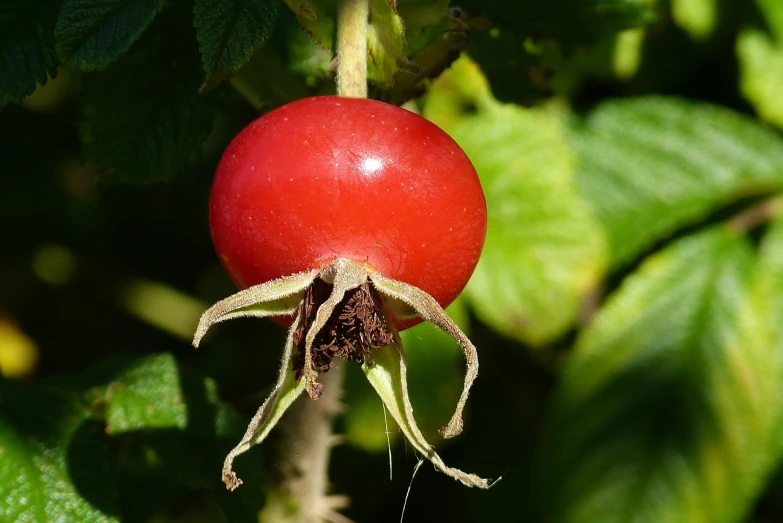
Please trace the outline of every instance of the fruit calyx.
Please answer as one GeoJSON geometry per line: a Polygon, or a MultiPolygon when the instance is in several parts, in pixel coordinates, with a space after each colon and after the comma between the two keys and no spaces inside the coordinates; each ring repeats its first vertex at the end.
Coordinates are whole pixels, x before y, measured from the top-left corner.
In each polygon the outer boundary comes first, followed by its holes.
{"type": "Polygon", "coordinates": [[[262,442],[296,398],[305,390],[310,398],[318,399],[324,387],[316,381],[319,373],[328,371],[335,356],[361,362],[363,371],[408,440],[441,471],[468,486],[489,488],[489,481],[446,466],[422,434],[415,421],[408,392],[405,354],[393,320],[403,320],[417,316],[432,323],[455,339],[466,357],[467,368],[462,393],[452,418],[439,432],[445,438],[454,437],[463,431],[462,413],[478,370],[476,348],[430,294],[408,284],[387,278],[371,268],[344,258],[340,258],[322,268],[277,279],[248,288],[216,303],[202,315],[193,342],[196,347],[208,329],[216,323],[237,317],[271,317],[285,315],[296,317],[289,331],[275,388],[253,418],[242,440],[227,456],[224,464],[223,479],[228,489],[233,490],[242,483],[232,470],[233,458],[262,442]]]}
{"type": "MultiPolygon", "coordinates": [[[[311,351],[311,370],[317,373],[327,372],[334,366],[333,359],[338,357],[346,361],[355,361],[368,366],[375,365],[370,354],[394,342],[395,330],[384,314],[380,295],[368,281],[353,289],[349,290],[329,318],[325,326],[315,336],[311,351]]],[[[331,293],[333,287],[317,276],[306,292],[298,313],[302,318],[299,327],[293,334],[293,342],[297,350],[293,359],[293,367],[298,381],[304,376],[307,331],[312,327],[317,311],[331,293]]],[[[321,384],[315,382],[311,389],[307,391],[311,399],[318,399],[323,391],[321,384]]]]}

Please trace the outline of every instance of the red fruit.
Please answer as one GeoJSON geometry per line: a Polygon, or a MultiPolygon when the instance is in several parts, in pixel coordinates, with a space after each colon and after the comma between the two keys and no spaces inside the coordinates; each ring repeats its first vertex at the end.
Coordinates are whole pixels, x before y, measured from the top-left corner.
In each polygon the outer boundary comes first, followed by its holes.
{"type": "Polygon", "coordinates": [[[255,120],[236,136],[223,155],[213,182],[210,204],[210,224],[215,248],[227,272],[238,286],[243,288],[325,265],[339,257],[365,263],[387,277],[405,282],[424,290],[445,307],[462,291],[478,261],[486,233],[486,203],[474,167],[459,146],[442,130],[420,116],[400,108],[372,100],[324,96],[299,100],[270,112],[255,120]]]}

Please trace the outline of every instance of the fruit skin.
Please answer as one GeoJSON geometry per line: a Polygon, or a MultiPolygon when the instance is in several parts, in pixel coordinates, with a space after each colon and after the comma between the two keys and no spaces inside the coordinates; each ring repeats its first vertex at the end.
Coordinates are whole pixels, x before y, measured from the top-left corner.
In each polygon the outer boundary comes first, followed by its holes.
{"type": "Polygon", "coordinates": [[[218,165],[210,198],[210,224],[214,246],[224,267],[238,287],[246,287],[323,266],[339,257],[365,263],[389,278],[407,282],[427,292],[445,308],[463,289],[478,262],[486,232],[486,203],[475,169],[461,148],[440,128],[412,112],[373,100],[322,96],[298,100],[265,114],[247,126],[231,142],[218,165]]]}

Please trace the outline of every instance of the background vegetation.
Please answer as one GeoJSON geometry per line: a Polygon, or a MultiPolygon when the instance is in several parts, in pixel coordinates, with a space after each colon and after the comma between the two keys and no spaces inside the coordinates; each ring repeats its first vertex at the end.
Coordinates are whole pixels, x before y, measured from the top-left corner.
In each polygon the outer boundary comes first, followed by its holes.
{"type": "MultiPolygon", "coordinates": [[[[438,447],[447,463],[503,481],[488,492],[470,490],[424,466],[412,483],[406,521],[704,522],[783,522],[783,143],[783,3],[778,0],[464,0],[458,13],[441,0],[373,0],[370,36],[372,96],[416,109],[451,133],[473,159],[485,188],[490,215],[486,250],[464,295],[450,309],[480,349],[481,372],[468,407],[465,435],[438,447]]],[[[207,305],[235,291],[211,250],[206,205],[212,172],[229,138],[261,112],[306,95],[333,91],[332,39],[334,2],[328,0],[1,0],[0,13],[0,371],[0,522],[257,521],[272,474],[273,441],[236,462],[246,485],[228,494],[219,479],[220,463],[273,383],[284,334],[269,321],[232,322],[216,330],[197,352],[188,344],[198,317],[207,305]]],[[[330,472],[335,491],[352,498],[346,515],[360,522],[398,521],[416,457],[391,426],[392,480],[382,404],[353,367],[338,428],[347,442],[335,449],[330,472]]],[[[432,442],[458,396],[463,363],[456,346],[426,325],[406,332],[415,409],[432,442]]]]}

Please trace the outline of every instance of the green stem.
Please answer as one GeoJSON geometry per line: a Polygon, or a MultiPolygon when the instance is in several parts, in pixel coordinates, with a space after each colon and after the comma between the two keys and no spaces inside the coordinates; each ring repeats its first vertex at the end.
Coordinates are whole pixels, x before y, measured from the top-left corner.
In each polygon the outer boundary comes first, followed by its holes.
{"type": "Polygon", "coordinates": [[[337,23],[337,44],[336,48],[337,60],[337,94],[341,96],[360,98],[367,98],[367,35],[369,15],[369,0],[342,0],[339,7],[337,23]]]}

